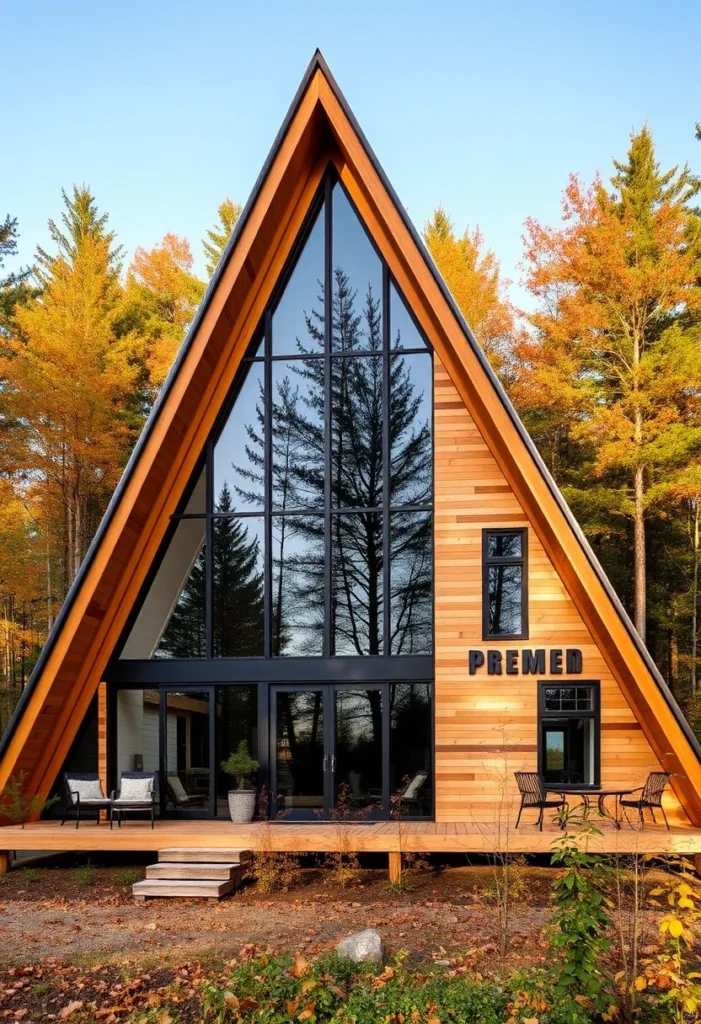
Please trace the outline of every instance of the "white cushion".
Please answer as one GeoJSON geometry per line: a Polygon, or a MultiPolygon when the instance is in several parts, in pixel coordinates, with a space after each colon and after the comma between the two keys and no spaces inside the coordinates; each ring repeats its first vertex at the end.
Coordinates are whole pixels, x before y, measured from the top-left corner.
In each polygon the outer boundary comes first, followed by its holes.
{"type": "Polygon", "coordinates": [[[77,801],[76,792],[79,796],[81,804],[84,803],[98,801],[104,801],[105,799],[99,779],[89,780],[68,777],[68,782],[71,793],[72,802],[75,804],[77,801]]]}
{"type": "Polygon", "coordinates": [[[413,798],[424,783],[428,775],[423,771],[419,771],[413,778],[408,785],[403,795],[403,798],[408,800],[413,798]]]}
{"type": "Polygon", "coordinates": [[[119,802],[131,802],[150,803],[153,789],[153,776],[145,778],[126,778],[122,777],[120,785],[119,802]]]}
{"type": "Polygon", "coordinates": [[[181,804],[185,804],[189,802],[189,797],[183,786],[179,776],[175,775],[168,775],[167,779],[177,803],[181,804]]]}

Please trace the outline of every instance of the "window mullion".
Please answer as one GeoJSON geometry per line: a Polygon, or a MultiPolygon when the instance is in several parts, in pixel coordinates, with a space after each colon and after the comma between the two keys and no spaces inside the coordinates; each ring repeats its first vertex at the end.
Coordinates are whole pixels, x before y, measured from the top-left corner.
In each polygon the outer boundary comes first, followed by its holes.
{"type": "Polygon", "coordinates": [[[382,447],[383,503],[383,655],[390,656],[391,628],[390,523],[390,459],[391,455],[390,422],[390,370],[389,347],[390,332],[389,315],[389,291],[390,283],[387,265],[383,261],[382,270],[382,342],[383,348],[382,363],[383,367],[382,390],[382,447]]]}
{"type": "Polygon", "coordinates": [[[332,609],[331,494],[332,451],[332,422],[331,351],[333,306],[332,227],[332,190],[331,177],[327,175],[324,188],[325,195],[324,212],[325,219],[324,274],[324,426],[325,430],[324,457],[324,603],[324,622],[323,655],[326,659],[332,654],[332,634],[333,624],[331,620],[332,609]]]}
{"type": "MultiPolygon", "coordinates": [[[[265,313],[264,336],[264,455],[264,542],[265,546],[264,559],[264,656],[268,658],[272,656],[272,639],[273,619],[272,596],[273,561],[272,498],[272,451],[273,447],[272,428],[272,409],[273,405],[272,386],[272,314],[269,308],[265,313]]],[[[283,572],[282,564],[278,571],[283,572]]]]}
{"type": "Polygon", "coordinates": [[[214,615],[213,611],[214,591],[213,511],[214,479],[214,444],[211,437],[207,440],[206,451],[205,494],[205,619],[206,657],[210,659],[214,657],[214,646],[213,627],[214,615]]]}

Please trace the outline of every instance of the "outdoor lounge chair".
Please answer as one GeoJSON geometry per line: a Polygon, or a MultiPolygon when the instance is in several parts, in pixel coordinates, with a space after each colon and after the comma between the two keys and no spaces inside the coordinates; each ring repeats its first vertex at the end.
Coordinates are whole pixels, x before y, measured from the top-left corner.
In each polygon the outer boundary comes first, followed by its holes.
{"type": "Polygon", "coordinates": [[[399,804],[402,809],[406,808],[409,813],[421,813],[422,805],[422,796],[421,791],[429,776],[429,771],[425,769],[416,772],[414,776],[410,779],[405,788],[399,795],[399,804]]]}
{"type": "Polygon", "coordinates": [[[564,798],[548,799],[546,790],[541,776],[536,772],[514,772],[521,797],[521,802],[515,827],[518,828],[522,812],[526,808],[538,808],[540,812],[537,821],[540,831],[542,831],[543,813],[546,808],[567,808],[567,804],[564,798]]]}
{"type": "Polygon", "coordinates": [[[653,822],[657,824],[653,808],[658,808],[662,814],[667,830],[671,830],[662,804],[662,796],[672,773],[662,772],[651,772],[644,786],[631,791],[620,798],[620,803],[627,821],[632,825],[625,808],[636,808],[639,816],[640,827],[644,827],[644,810],[649,807],[653,822]],[[640,796],[634,796],[637,792],[640,796]]]}
{"type": "Polygon", "coordinates": [[[94,773],[63,772],[63,780],[66,799],[66,803],[61,825],[64,824],[72,809],[75,813],[77,829],[79,826],[81,810],[85,813],[96,813],[96,823],[100,824],[100,810],[109,810],[112,802],[105,796],[99,775],[94,773]]]}
{"type": "Polygon", "coordinates": [[[166,782],[168,798],[176,809],[186,809],[190,807],[202,807],[207,801],[207,794],[203,793],[197,794],[190,794],[186,791],[178,774],[174,773],[170,773],[166,775],[166,782]]]}
{"type": "Polygon", "coordinates": [[[120,788],[111,793],[111,806],[110,825],[116,813],[118,827],[121,827],[123,813],[132,812],[150,812],[151,822],[151,827],[155,828],[155,811],[157,795],[157,772],[121,772],[120,788]]]}

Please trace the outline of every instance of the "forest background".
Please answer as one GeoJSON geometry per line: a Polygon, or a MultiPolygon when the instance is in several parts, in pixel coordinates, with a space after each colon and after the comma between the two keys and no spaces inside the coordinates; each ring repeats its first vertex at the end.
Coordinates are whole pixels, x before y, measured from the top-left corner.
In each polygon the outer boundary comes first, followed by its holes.
{"type": "MultiPolygon", "coordinates": [[[[522,275],[528,310],[516,309],[497,257],[477,227],[458,230],[441,205],[422,229],[427,246],[667,681],[696,729],[701,732],[698,619],[701,509],[701,180],[687,167],[659,167],[649,126],[621,140],[622,157],[588,183],[573,174],[563,190],[561,222],[549,226],[530,219],[525,223],[522,275]]],[[[10,211],[0,226],[0,728],[4,728],[87,549],[140,430],[190,325],[208,283],[197,274],[189,240],[169,232],[153,249],[138,248],[128,262],[113,224],[86,183],[65,190],[49,227],[50,245],[31,254],[21,252],[21,226],[10,211]],[[25,265],[10,273],[19,255],[25,265]]],[[[207,275],[212,275],[242,207],[227,197],[201,240],[207,275]]]]}

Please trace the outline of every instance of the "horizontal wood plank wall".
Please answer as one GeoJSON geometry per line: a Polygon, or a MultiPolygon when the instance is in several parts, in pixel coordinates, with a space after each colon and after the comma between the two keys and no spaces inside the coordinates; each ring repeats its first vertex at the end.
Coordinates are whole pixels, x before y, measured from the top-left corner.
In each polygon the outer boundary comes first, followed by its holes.
{"type": "MultiPolygon", "coordinates": [[[[495,650],[574,647],[582,649],[583,673],[568,678],[601,680],[601,785],[639,787],[649,771],[661,768],[632,711],[532,528],[528,533],[529,640],[485,643],[482,638],[482,529],[489,527],[529,527],[528,519],[438,357],[434,358],[435,485],[435,712],[436,820],[441,821],[486,821],[519,805],[513,772],[537,769],[537,677],[530,675],[488,676],[484,666],[473,677],[468,674],[467,655],[470,648],[495,650]]],[[[671,819],[687,820],[675,796],[670,791],[664,802],[671,819]]]]}

